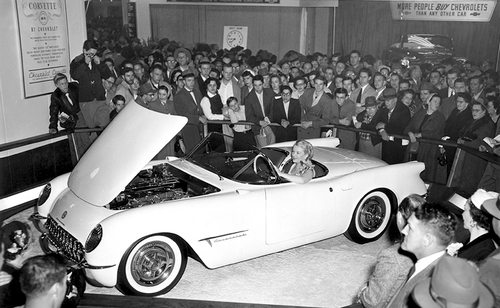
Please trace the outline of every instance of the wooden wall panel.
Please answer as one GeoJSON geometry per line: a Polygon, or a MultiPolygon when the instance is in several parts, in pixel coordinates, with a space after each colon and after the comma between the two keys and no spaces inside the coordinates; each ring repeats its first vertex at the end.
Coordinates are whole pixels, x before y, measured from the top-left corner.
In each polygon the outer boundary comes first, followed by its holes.
{"type": "Polygon", "coordinates": [[[153,5],[151,9],[152,32],[154,38],[165,38],[182,42],[189,47],[198,42],[217,43],[222,49],[223,27],[232,25],[243,26],[248,26],[248,48],[255,52],[261,49],[266,49],[280,57],[289,50],[299,48],[300,26],[300,8],[260,7],[212,6],[153,5]]]}

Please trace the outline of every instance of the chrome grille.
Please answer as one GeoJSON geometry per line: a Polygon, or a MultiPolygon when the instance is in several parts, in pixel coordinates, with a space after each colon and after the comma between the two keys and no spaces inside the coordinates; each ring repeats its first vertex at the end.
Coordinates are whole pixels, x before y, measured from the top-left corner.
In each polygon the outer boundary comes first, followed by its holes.
{"type": "Polygon", "coordinates": [[[49,216],[45,224],[45,227],[47,231],[48,238],[53,245],[57,248],[59,253],[60,253],[74,262],[78,263],[82,263],[84,260],[84,256],[85,254],[83,246],[79,241],[57,224],[53,218],[49,216]]]}

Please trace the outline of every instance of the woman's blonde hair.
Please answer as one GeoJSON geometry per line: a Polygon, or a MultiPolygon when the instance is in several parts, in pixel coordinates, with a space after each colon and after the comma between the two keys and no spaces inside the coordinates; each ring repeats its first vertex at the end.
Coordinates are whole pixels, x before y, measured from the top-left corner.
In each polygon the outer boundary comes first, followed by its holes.
{"type": "Polygon", "coordinates": [[[298,146],[302,148],[306,154],[306,160],[311,160],[313,156],[313,147],[311,143],[305,140],[297,140],[294,146],[298,146]]]}

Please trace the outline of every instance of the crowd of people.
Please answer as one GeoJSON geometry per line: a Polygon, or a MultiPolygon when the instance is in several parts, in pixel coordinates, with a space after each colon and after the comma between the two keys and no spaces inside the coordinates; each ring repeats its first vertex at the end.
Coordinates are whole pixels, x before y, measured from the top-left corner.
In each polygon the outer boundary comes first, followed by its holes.
{"type": "MultiPolygon", "coordinates": [[[[281,60],[263,49],[253,56],[252,51],[238,47],[228,50],[218,50],[214,45],[200,44],[189,50],[165,39],[145,54],[137,41],[112,49],[100,48],[94,40],[85,41],[82,53],[71,62],[71,76],[58,75],[53,79],[57,88],[51,98],[50,132],[57,132],[58,122],[63,128],[88,127],[104,127],[132,102],[161,113],[185,116],[189,121],[179,134],[157,154],[156,158],[182,155],[190,151],[202,138],[205,124],[209,132],[219,132],[234,138],[221,137],[214,148],[239,151],[276,142],[298,140],[293,149],[293,171],[279,174],[293,182],[305,183],[315,176],[311,160],[313,147],[303,139],[337,136],[342,148],[363,152],[392,164],[404,162],[409,158],[423,162],[426,168],[420,176],[428,183],[445,184],[453,166],[462,173],[454,179],[454,187],[467,201],[461,211],[426,202],[417,196],[410,196],[399,206],[398,223],[403,239],[380,253],[374,272],[352,306],[377,307],[412,307],[414,301],[422,307],[493,307],[493,293],[500,300],[499,252],[496,241],[500,235],[500,203],[496,192],[500,191],[499,167],[466,151],[456,156],[456,147],[426,142],[422,139],[451,141],[472,149],[500,155],[495,137],[500,134],[499,115],[500,77],[488,61],[478,64],[457,62],[450,58],[438,64],[404,65],[400,63],[385,63],[371,55],[355,50],[345,55],[335,54],[330,57],[320,52],[305,56],[295,51],[287,52],[281,60]],[[445,257],[446,249],[455,241],[463,243],[456,258],[445,257]],[[461,259],[475,262],[478,269],[461,259]],[[342,127],[353,127],[361,130],[347,130],[342,127]],[[76,82],[68,83],[69,77],[76,82]]],[[[85,150],[96,136],[84,135],[81,148],[85,150]]]]}

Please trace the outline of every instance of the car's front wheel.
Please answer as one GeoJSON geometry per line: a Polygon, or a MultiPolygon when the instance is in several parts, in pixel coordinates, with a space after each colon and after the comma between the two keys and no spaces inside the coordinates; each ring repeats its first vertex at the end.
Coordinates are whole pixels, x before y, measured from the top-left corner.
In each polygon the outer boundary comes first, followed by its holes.
{"type": "Polygon", "coordinates": [[[146,296],[154,296],[166,293],[172,289],[180,279],[184,272],[187,261],[186,250],[181,241],[169,236],[161,235],[155,235],[141,239],[132,245],[123,257],[119,267],[117,288],[124,294],[146,296]]]}
{"type": "Polygon", "coordinates": [[[381,236],[388,227],[391,215],[391,205],[390,200],[387,194],[381,191],[376,190],[369,193],[363,197],[357,206],[352,217],[350,225],[345,235],[350,239],[358,243],[364,243],[376,240],[381,236]]]}

